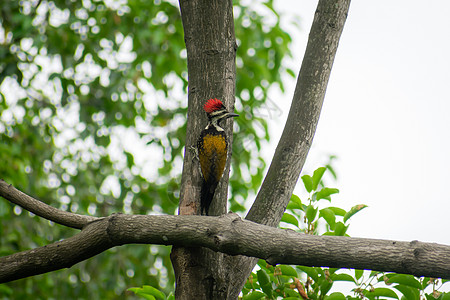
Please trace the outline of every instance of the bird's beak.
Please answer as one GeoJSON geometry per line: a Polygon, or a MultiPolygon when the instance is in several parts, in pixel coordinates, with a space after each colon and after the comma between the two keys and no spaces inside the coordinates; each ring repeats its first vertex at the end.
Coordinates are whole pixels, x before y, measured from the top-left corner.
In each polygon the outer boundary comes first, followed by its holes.
{"type": "Polygon", "coordinates": [[[227,118],[236,117],[240,116],[239,115],[234,113],[228,113],[227,118]]]}

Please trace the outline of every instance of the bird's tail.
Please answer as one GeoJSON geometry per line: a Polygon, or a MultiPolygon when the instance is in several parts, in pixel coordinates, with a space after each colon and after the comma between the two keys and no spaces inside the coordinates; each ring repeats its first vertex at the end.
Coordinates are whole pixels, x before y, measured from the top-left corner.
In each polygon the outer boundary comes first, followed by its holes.
{"type": "Polygon", "coordinates": [[[204,215],[209,215],[209,208],[214,196],[216,188],[218,184],[219,183],[212,180],[209,181],[203,180],[201,190],[201,200],[200,204],[201,208],[201,214],[204,215]]]}

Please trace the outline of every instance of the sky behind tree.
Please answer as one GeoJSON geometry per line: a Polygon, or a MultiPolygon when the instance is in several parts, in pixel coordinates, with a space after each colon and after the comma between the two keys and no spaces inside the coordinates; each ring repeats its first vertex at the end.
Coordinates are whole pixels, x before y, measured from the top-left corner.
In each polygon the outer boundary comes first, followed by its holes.
{"type": "MultiPolygon", "coordinates": [[[[350,236],[402,240],[416,240],[450,244],[450,236],[444,233],[450,226],[450,197],[447,192],[450,182],[450,144],[449,140],[450,118],[450,104],[448,90],[450,75],[450,41],[448,37],[450,33],[450,3],[445,1],[353,1],[339,46],[316,135],[303,172],[310,173],[326,161],[329,154],[336,155],[335,167],[338,173],[338,180],[335,184],[340,190],[340,194],[333,197],[336,206],[348,208],[361,203],[370,206],[352,218],[349,232],[350,236]]],[[[278,6],[285,16],[287,26],[294,19],[293,14],[300,15],[301,32],[292,28],[295,70],[299,70],[317,1],[279,1],[278,6]]],[[[284,121],[287,116],[296,81],[291,79],[285,93],[272,96],[281,110],[279,120],[284,121]]],[[[281,125],[272,127],[273,138],[272,147],[268,147],[267,158],[271,157],[282,130],[281,125]]],[[[300,195],[304,192],[299,184],[295,191],[300,195]]]]}

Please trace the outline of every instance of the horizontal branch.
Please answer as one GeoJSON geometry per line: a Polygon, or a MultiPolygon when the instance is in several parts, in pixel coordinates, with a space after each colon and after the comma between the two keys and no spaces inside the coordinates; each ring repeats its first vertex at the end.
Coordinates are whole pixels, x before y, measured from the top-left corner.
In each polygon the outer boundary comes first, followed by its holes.
{"type": "Polygon", "coordinates": [[[6,182],[2,179],[0,179],[0,195],[9,201],[20,206],[26,210],[46,219],[65,226],[77,229],[80,229],[87,224],[98,219],[98,217],[82,215],[77,214],[61,210],[48,205],[18,190],[14,187],[6,182]]]}
{"type": "Polygon", "coordinates": [[[80,233],[70,238],[42,247],[18,253],[0,258],[0,283],[2,283],[59,269],[66,268],[102,252],[109,248],[125,244],[157,244],[190,247],[206,247],[216,251],[232,255],[240,254],[264,259],[271,264],[286,264],[343,268],[367,269],[410,274],[417,276],[425,276],[450,279],[450,246],[416,241],[408,242],[344,237],[307,235],[290,230],[280,229],[243,220],[237,214],[232,213],[218,217],[197,216],[133,215],[116,214],[87,224],[80,233]]]}

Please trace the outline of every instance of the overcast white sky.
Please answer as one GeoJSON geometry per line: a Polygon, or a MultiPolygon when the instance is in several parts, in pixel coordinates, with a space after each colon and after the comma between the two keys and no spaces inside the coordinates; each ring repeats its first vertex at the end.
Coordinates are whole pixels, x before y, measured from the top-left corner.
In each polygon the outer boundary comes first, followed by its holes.
{"type": "MultiPolygon", "coordinates": [[[[335,165],[339,178],[337,183],[328,182],[340,189],[340,194],[334,197],[334,205],[346,208],[362,203],[370,206],[352,218],[348,233],[352,236],[401,240],[416,240],[450,244],[450,143],[449,139],[450,123],[450,1],[377,0],[373,1],[352,1],[349,14],[339,46],[316,135],[304,171],[310,173],[325,162],[328,154],[335,154],[339,158],[335,165]]],[[[286,13],[284,19],[287,24],[295,10],[301,18],[302,30],[293,35],[296,73],[299,69],[317,1],[282,0],[277,3],[278,7],[286,13]]],[[[281,121],[286,119],[295,84],[293,80],[281,97],[279,105],[283,110],[281,121]]],[[[269,158],[272,154],[282,129],[274,127],[272,131],[274,137],[269,158]]],[[[296,190],[300,195],[302,190],[300,184],[296,190]]]]}

